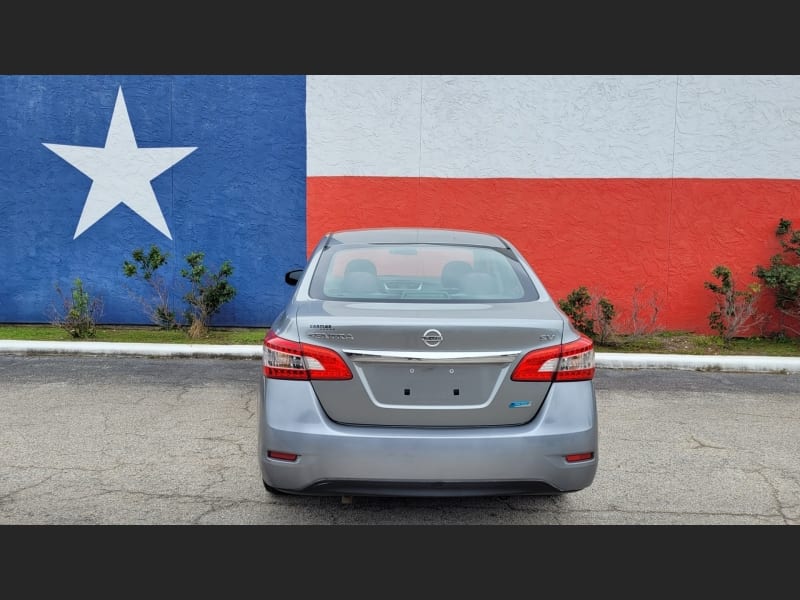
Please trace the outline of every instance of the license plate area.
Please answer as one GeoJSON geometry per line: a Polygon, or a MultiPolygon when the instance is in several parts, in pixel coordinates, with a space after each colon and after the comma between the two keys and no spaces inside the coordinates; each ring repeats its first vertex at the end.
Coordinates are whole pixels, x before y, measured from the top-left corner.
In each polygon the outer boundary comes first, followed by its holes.
{"type": "Polygon", "coordinates": [[[405,365],[371,365],[363,367],[362,374],[367,388],[376,404],[388,406],[440,407],[479,406],[488,404],[494,395],[500,374],[505,369],[496,365],[474,364],[439,364],[433,365],[417,364],[405,365]]]}

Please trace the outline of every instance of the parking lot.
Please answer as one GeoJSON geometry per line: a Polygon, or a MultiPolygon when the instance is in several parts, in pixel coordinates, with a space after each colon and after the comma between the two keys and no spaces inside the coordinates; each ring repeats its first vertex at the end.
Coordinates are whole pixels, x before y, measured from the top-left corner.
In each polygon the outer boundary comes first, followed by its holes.
{"type": "Polygon", "coordinates": [[[600,466],[594,484],[585,490],[560,497],[507,497],[412,499],[356,497],[350,504],[337,497],[270,496],[262,486],[256,460],[255,407],[260,361],[252,358],[165,358],[0,354],[0,403],[4,420],[0,433],[0,524],[227,524],[312,525],[365,524],[500,524],[504,525],[609,524],[799,524],[800,515],[800,375],[661,370],[599,369],[596,378],[600,429],[600,466]]]}

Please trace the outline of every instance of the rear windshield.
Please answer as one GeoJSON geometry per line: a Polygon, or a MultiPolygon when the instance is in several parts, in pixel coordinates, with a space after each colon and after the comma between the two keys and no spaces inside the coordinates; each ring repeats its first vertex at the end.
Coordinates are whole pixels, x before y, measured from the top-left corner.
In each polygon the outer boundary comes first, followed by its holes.
{"type": "Polygon", "coordinates": [[[397,245],[339,245],[326,248],[313,275],[310,287],[310,295],[315,298],[330,300],[354,300],[398,302],[507,302],[536,300],[539,295],[523,267],[513,256],[496,249],[482,247],[429,244],[397,245]]]}

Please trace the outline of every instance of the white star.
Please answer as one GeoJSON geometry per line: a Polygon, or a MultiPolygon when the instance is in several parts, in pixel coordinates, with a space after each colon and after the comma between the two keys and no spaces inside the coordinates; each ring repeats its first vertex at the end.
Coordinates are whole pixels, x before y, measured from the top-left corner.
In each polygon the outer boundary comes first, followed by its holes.
{"type": "Polygon", "coordinates": [[[189,147],[138,148],[120,86],[117,96],[104,148],[43,143],[42,144],[93,180],[80,217],[73,239],[75,239],[119,204],[124,203],[140,216],[170,239],[171,235],[150,182],[196,149],[189,147]]]}

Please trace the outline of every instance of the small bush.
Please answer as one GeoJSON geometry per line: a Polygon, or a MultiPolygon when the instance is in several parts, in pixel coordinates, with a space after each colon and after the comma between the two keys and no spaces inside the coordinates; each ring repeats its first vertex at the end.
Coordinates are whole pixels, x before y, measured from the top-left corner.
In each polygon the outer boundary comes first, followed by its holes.
{"type": "Polygon", "coordinates": [[[758,315],[757,306],[762,287],[756,283],[751,283],[745,290],[736,290],[734,280],[729,268],[723,265],[718,265],[712,270],[712,274],[718,279],[720,283],[704,282],[704,287],[716,295],[716,307],[708,316],[710,327],[718,333],[726,343],[741,333],[744,329],[757,324],[764,320],[765,315],[758,315]]]}
{"type": "Polygon", "coordinates": [[[103,304],[101,297],[92,297],[88,291],[84,289],[83,283],[80,278],[75,278],[69,295],[64,293],[58,283],[55,287],[61,302],[61,307],[51,307],[51,319],[53,324],[64,329],[74,338],[89,338],[95,336],[97,320],[102,316],[103,304]]]}
{"type": "Polygon", "coordinates": [[[607,298],[599,298],[595,305],[595,319],[597,332],[596,333],[596,341],[601,344],[605,344],[609,342],[615,332],[613,325],[613,320],[616,314],[614,305],[607,298]]]}
{"type": "Polygon", "coordinates": [[[123,272],[126,277],[141,279],[151,290],[151,298],[146,298],[129,290],[129,294],[141,304],[152,323],[163,329],[173,329],[178,327],[175,313],[171,306],[170,296],[166,283],[161,275],[156,272],[159,268],[167,263],[170,254],[162,252],[158,246],[152,245],[147,255],[140,247],[132,251],[133,261],[123,261],[123,272]]]}
{"type": "Polygon", "coordinates": [[[789,326],[786,321],[786,317],[796,320],[800,320],[800,230],[793,230],[791,221],[781,218],[775,232],[783,252],[771,256],[769,267],[760,265],[755,267],[754,273],[775,295],[775,306],[781,316],[781,334],[785,334],[787,328],[796,334],[800,334],[798,330],[789,326]]]}
{"type": "Polygon", "coordinates": [[[657,291],[653,291],[647,299],[643,301],[642,296],[644,292],[644,286],[639,285],[634,288],[631,304],[631,308],[630,317],[626,320],[625,327],[629,334],[629,339],[634,339],[655,333],[659,330],[658,323],[658,316],[661,308],[660,299],[657,291]]]}
{"type": "Polygon", "coordinates": [[[218,272],[212,274],[203,263],[204,257],[204,252],[194,252],[185,257],[189,267],[181,270],[181,275],[190,282],[190,291],[183,296],[189,306],[184,314],[189,327],[188,332],[190,337],[195,338],[203,337],[207,333],[212,316],[218,312],[224,304],[232,299],[236,294],[236,289],[229,283],[228,279],[233,273],[233,268],[229,260],[224,261],[218,272]]]}
{"type": "Polygon", "coordinates": [[[599,343],[603,344],[608,343],[614,333],[613,320],[616,314],[614,305],[605,297],[593,296],[586,286],[581,286],[568,294],[567,298],[558,301],[560,307],[570,319],[577,330],[599,343]]]}
{"type": "Polygon", "coordinates": [[[592,299],[587,287],[582,286],[575,289],[569,293],[566,299],[559,300],[559,306],[571,320],[576,329],[587,336],[594,337],[594,322],[589,313],[592,299]]]}

